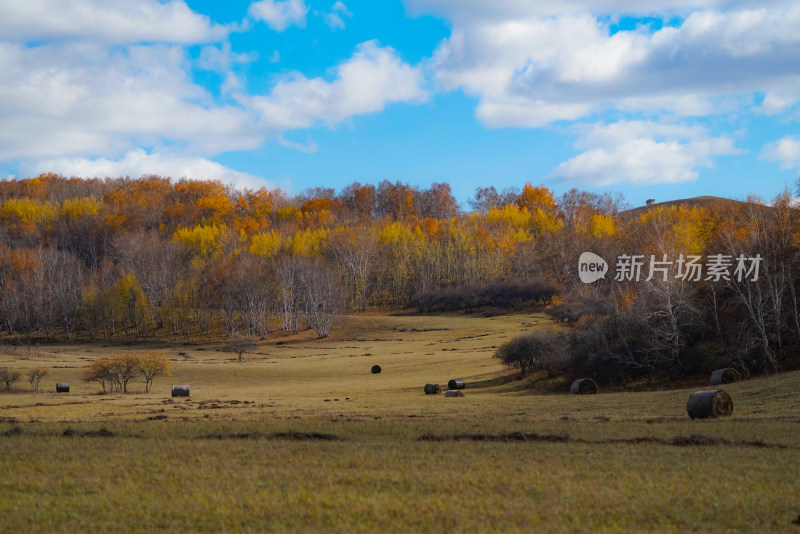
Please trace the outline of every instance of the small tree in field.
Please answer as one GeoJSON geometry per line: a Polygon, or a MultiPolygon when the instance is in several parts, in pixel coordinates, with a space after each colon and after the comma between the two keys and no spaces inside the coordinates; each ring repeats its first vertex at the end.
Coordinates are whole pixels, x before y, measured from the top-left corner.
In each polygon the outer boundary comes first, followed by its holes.
{"type": "Polygon", "coordinates": [[[16,382],[20,378],[21,374],[19,371],[17,371],[5,368],[0,368],[0,383],[3,387],[6,392],[10,392],[12,384],[16,382]]]}
{"type": "Polygon", "coordinates": [[[93,361],[82,373],[81,378],[86,382],[95,381],[101,384],[105,393],[108,384],[108,390],[127,393],[127,386],[134,376],[140,369],[140,357],[137,355],[121,355],[108,358],[103,358],[93,361]]]}
{"type": "Polygon", "coordinates": [[[49,369],[42,367],[34,367],[29,370],[27,376],[29,382],[33,390],[38,392],[40,380],[44,377],[49,375],[49,369]]]}
{"type": "Polygon", "coordinates": [[[128,393],[127,388],[128,384],[133,378],[136,372],[139,371],[140,366],[139,355],[121,355],[111,358],[110,362],[112,373],[117,379],[123,393],[128,393]]]}
{"type": "Polygon", "coordinates": [[[145,378],[146,386],[146,392],[149,393],[151,389],[154,378],[158,376],[162,376],[171,377],[169,361],[161,353],[150,351],[138,357],[139,361],[139,369],[145,378]]]}
{"type": "Polygon", "coordinates": [[[234,352],[238,357],[239,362],[243,360],[243,356],[246,352],[250,352],[256,345],[255,341],[251,338],[244,336],[235,336],[222,348],[227,352],[234,352]]]}
{"type": "Polygon", "coordinates": [[[85,368],[81,374],[82,380],[89,382],[96,381],[102,386],[104,394],[107,390],[106,387],[107,383],[109,390],[113,392],[115,389],[115,379],[111,372],[110,360],[107,358],[101,358],[90,363],[89,367],[85,368]]]}

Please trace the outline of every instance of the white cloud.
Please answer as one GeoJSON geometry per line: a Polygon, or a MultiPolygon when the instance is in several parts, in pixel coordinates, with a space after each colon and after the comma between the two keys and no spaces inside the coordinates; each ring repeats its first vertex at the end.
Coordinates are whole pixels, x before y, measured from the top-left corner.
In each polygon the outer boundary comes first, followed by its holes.
{"type": "Polygon", "coordinates": [[[645,121],[622,121],[610,124],[597,124],[585,129],[574,145],[581,153],[558,166],[552,173],[551,177],[594,186],[627,185],[650,185],[658,183],[676,183],[696,180],[698,176],[697,167],[713,167],[712,156],[739,154],[730,138],[724,137],[710,137],[705,129],[696,125],[663,124],[645,121]]]}
{"type": "Polygon", "coordinates": [[[213,45],[207,46],[202,49],[198,61],[198,66],[203,69],[220,72],[224,72],[229,70],[234,66],[238,64],[250,63],[258,60],[258,52],[236,53],[232,52],[230,43],[226,42],[219,46],[213,45]]]}
{"type": "Polygon", "coordinates": [[[30,47],[0,42],[0,114],[3,118],[3,126],[0,130],[0,160],[13,160],[75,156],[113,156],[136,146],[157,146],[165,142],[188,146],[209,156],[230,149],[254,148],[263,142],[265,134],[257,128],[255,113],[239,107],[215,104],[208,93],[192,82],[189,61],[183,47],[165,45],[133,46],[122,49],[79,43],[30,47]]]}
{"type": "Polygon", "coordinates": [[[353,16],[347,7],[341,0],[337,0],[333,5],[331,9],[335,12],[338,12],[346,16],[351,17],[353,16]]]}
{"type": "Polygon", "coordinates": [[[334,13],[328,13],[323,15],[324,22],[333,30],[341,29],[345,29],[345,24],[342,18],[338,14],[334,13]]]}
{"type": "Polygon", "coordinates": [[[177,157],[158,153],[149,154],[140,148],[126,153],[121,159],[110,159],[66,158],[46,160],[21,166],[21,175],[34,176],[47,172],[53,172],[66,176],[75,176],[85,178],[126,177],[138,178],[143,175],[157,175],[176,179],[185,178],[196,180],[216,180],[242,188],[257,188],[269,185],[262,177],[236,171],[204,158],[177,157]]]}
{"type": "Polygon", "coordinates": [[[442,13],[453,21],[453,33],[436,49],[430,64],[441,90],[460,90],[479,98],[477,116],[490,127],[537,127],[559,120],[574,120],[607,110],[673,114],[680,116],[702,116],[751,106],[757,94],[765,94],[760,112],[777,113],[795,106],[800,98],[800,79],[796,59],[800,54],[800,4],[786,1],[763,2],[755,9],[744,7],[748,3],[705,0],[685,1],[644,1],[621,0],[603,3],[603,12],[597,10],[598,3],[580,0],[547,3],[509,0],[489,3],[473,0],[412,0],[408,6],[413,11],[442,13]],[[685,18],[679,27],[666,26],[656,31],[648,27],[611,34],[610,25],[618,13],[663,15],[681,12],[685,18]],[[732,8],[726,12],[709,8],[732,8]]]}
{"type": "Polygon", "coordinates": [[[4,41],[26,42],[48,40],[74,40],[119,44],[149,42],[183,43],[190,44],[216,41],[225,37],[229,30],[223,26],[212,24],[206,16],[193,12],[183,0],[160,2],[155,0],[49,0],[0,0],[0,35],[4,41]]]}
{"type": "Polygon", "coordinates": [[[263,21],[271,28],[279,32],[283,31],[290,26],[295,25],[302,28],[306,27],[306,16],[308,9],[305,5],[304,0],[261,0],[251,4],[249,8],[249,15],[255,19],[263,21]]]}
{"type": "MultiPolygon", "coordinates": [[[[480,19],[485,20],[505,20],[535,17],[550,17],[568,14],[585,13],[596,15],[630,15],[679,14],[701,9],[720,9],[753,6],[752,0],[605,0],[601,2],[594,0],[561,0],[557,2],[536,2],[528,0],[494,0],[490,2],[483,0],[405,0],[404,4],[412,14],[417,15],[430,13],[445,16],[457,21],[480,19]]],[[[772,6],[791,5],[793,0],[760,0],[759,5],[765,7],[772,6]]]]}
{"type": "Polygon", "coordinates": [[[277,141],[281,146],[309,154],[313,154],[317,152],[318,146],[316,142],[312,140],[309,133],[305,144],[289,140],[282,135],[278,136],[277,141]]]}
{"type": "MultiPolygon", "coordinates": [[[[203,47],[196,59],[192,59],[183,40],[199,42],[217,35],[218,27],[195,15],[181,2],[159,3],[151,0],[135,3],[112,1],[104,3],[77,0],[63,3],[84,10],[83,19],[86,24],[107,24],[119,33],[114,39],[97,30],[73,39],[53,28],[58,18],[43,17],[39,25],[10,35],[22,41],[10,41],[0,33],[0,162],[6,162],[29,174],[50,171],[86,176],[154,173],[197,178],[214,177],[240,184],[254,178],[223,167],[208,158],[227,151],[254,149],[270,138],[290,149],[314,154],[318,145],[308,136],[306,144],[286,139],[286,132],[322,123],[330,125],[346,121],[354,115],[379,111],[392,102],[419,101],[426,99],[421,69],[404,63],[394,50],[369,41],[358,46],[350,59],[332,70],[332,81],[295,74],[279,83],[266,95],[250,97],[243,93],[247,87],[236,71],[236,66],[256,60],[257,54],[235,52],[228,41],[203,47]],[[147,26],[150,17],[163,18],[170,29],[154,25],[179,43],[144,43],[150,29],[127,33],[120,19],[147,26]],[[196,68],[220,73],[220,96],[194,82],[196,68]],[[42,35],[43,42],[31,45],[27,40],[42,35]],[[190,25],[179,17],[195,24],[193,34],[190,25]]],[[[0,12],[20,18],[52,7],[54,13],[61,13],[61,4],[30,0],[27,11],[18,5],[0,0],[0,12]]],[[[269,4],[287,16],[281,20],[299,22],[300,11],[304,20],[306,8],[301,0],[269,4]]],[[[349,14],[344,3],[333,4],[332,13],[349,14]]],[[[266,2],[253,4],[255,11],[269,15],[266,2]]],[[[271,60],[281,59],[277,50],[271,60]]]]}
{"type": "Polygon", "coordinates": [[[197,60],[191,60],[184,46],[163,44],[113,47],[103,43],[66,42],[34,46],[0,41],[0,161],[10,162],[26,172],[52,171],[85,176],[154,173],[196,177],[214,176],[241,184],[248,179],[207,159],[225,151],[255,149],[272,137],[285,147],[313,154],[318,146],[309,138],[305,144],[287,140],[284,134],[290,130],[322,124],[334,125],[355,115],[379,111],[392,102],[418,102],[426,99],[421,69],[404,63],[394,50],[371,41],[358,46],[351,58],[332,70],[332,81],[297,74],[278,83],[267,95],[252,97],[243,94],[244,84],[231,69],[237,64],[253,60],[253,55],[233,53],[228,43],[203,48],[197,60]],[[223,75],[222,94],[237,98],[236,104],[222,103],[193,80],[192,68],[211,69],[223,75]]]}
{"type": "MultiPolygon", "coordinates": [[[[183,0],[134,2],[85,0],[11,2],[0,0],[0,158],[28,175],[48,171],[85,176],[160,174],[196,178],[213,177],[239,184],[258,178],[225,168],[209,159],[222,152],[257,148],[270,138],[291,149],[313,154],[318,147],[309,135],[305,143],[288,140],[285,134],[293,129],[342,123],[353,116],[378,111],[393,102],[419,102],[427,99],[422,68],[405,63],[393,49],[369,42],[359,45],[350,59],[332,69],[330,78],[307,78],[298,72],[285,78],[264,95],[248,96],[237,66],[257,59],[257,54],[235,51],[224,37],[230,31],[189,10],[183,0]],[[220,73],[220,94],[194,81],[197,69],[220,73]],[[190,56],[188,44],[207,44],[195,59],[190,56]]],[[[290,24],[304,24],[307,8],[302,0],[255,2],[250,14],[283,28],[290,24]]],[[[342,1],[331,6],[331,14],[351,16],[342,1]]],[[[277,49],[268,60],[280,61],[277,49]]]]}
{"type": "Polygon", "coordinates": [[[342,17],[344,16],[349,17],[353,16],[344,3],[339,0],[337,0],[333,5],[330,12],[323,15],[323,19],[330,28],[334,30],[341,29],[345,29],[345,23],[342,17]]]}
{"type": "Polygon", "coordinates": [[[335,80],[329,81],[319,78],[310,79],[296,72],[291,78],[277,84],[268,96],[247,97],[244,104],[260,111],[262,124],[275,131],[312,127],[318,122],[334,125],[356,115],[381,111],[387,104],[397,102],[422,102],[428,97],[423,87],[423,76],[420,68],[411,66],[403,62],[392,48],[379,46],[374,40],[357,45],[353,57],[335,69],[335,80]]]}
{"type": "Polygon", "coordinates": [[[800,137],[786,136],[778,140],[765,145],[759,157],[764,160],[775,161],[779,163],[781,169],[795,169],[800,168],[800,137]]]}
{"type": "Polygon", "coordinates": [[[258,59],[258,53],[254,52],[244,53],[236,53],[232,52],[230,43],[226,42],[219,46],[213,45],[207,46],[202,49],[197,62],[199,68],[220,73],[224,78],[221,88],[222,93],[228,95],[236,91],[240,91],[244,89],[244,85],[241,79],[231,70],[237,65],[254,62],[258,59]]]}
{"type": "Polygon", "coordinates": [[[763,113],[767,115],[774,115],[782,112],[793,106],[800,98],[800,86],[793,89],[790,88],[786,90],[778,89],[769,91],[765,94],[761,104],[755,110],[763,113]]]}

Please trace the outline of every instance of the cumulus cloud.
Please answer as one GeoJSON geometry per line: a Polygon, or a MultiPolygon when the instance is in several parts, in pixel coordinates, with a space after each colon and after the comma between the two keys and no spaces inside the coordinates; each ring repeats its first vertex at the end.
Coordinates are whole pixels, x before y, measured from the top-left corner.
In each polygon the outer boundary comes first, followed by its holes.
{"type": "MultiPolygon", "coordinates": [[[[529,0],[494,0],[490,3],[483,0],[405,0],[406,7],[413,14],[435,14],[448,17],[457,21],[474,19],[491,20],[504,20],[534,17],[548,17],[579,13],[589,13],[595,15],[645,15],[669,13],[678,14],[700,9],[719,9],[752,6],[753,2],[749,0],[605,0],[601,2],[594,0],[561,0],[557,2],[533,2],[529,0]]],[[[791,5],[791,0],[760,0],[759,5],[766,7],[771,6],[791,5]]]]}
{"type": "Polygon", "coordinates": [[[404,62],[391,47],[382,47],[375,41],[368,41],[357,46],[354,55],[335,69],[335,78],[332,82],[321,78],[308,78],[297,72],[288,79],[277,84],[269,95],[245,98],[244,104],[260,112],[260,123],[276,131],[311,127],[320,122],[333,125],[356,115],[380,111],[388,104],[396,102],[422,102],[428,97],[423,87],[423,75],[419,67],[413,67],[404,62]]]}
{"type": "Polygon", "coordinates": [[[699,116],[730,111],[730,106],[752,106],[756,96],[765,94],[760,111],[773,114],[795,106],[800,98],[800,77],[795,59],[800,55],[800,4],[774,0],[749,9],[744,2],[710,1],[629,1],[603,2],[603,13],[597,13],[596,2],[580,1],[549,3],[508,0],[494,3],[447,0],[412,0],[409,5],[411,10],[440,12],[453,20],[453,32],[436,50],[430,64],[439,87],[444,91],[459,89],[478,98],[477,117],[490,127],[536,127],[560,120],[575,120],[608,110],[668,113],[680,116],[699,116]],[[683,19],[677,27],[665,26],[655,30],[645,25],[633,30],[611,32],[611,22],[620,14],[649,14],[662,17],[681,11],[683,19]]]}
{"type": "Polygon", "coordinates": [[[304,0],[261,0],[250,4],[249,11],[250,16],[257,20],[263,21],[271,28],[281,33],[290,26],[295,25],[302,28],[306,27],[306,16],[308,9],[305,5],[304,0]]]}
{"type": "Polygon", "coordinates": [[[785,136],[779,140],[766,144],[762,150],[759,157],[764,160],[775,161],[779,163],[781,169],[795,169],[800,168],[800,137],[790,136],[785,136]]]}
{"type": "Polygon", "coordinates": [[[0,35],[4,41],[25,42],[48,40],[77,40],[119,44],[149,42],[160,42],[192,44],[217,41],[225,37],[230,29],[213,23],[207,17],[194,12],[181,0],[162,2],[155,0],[141,0],[133,2],[129,0],[1,0],[0,5],[0,35]]]}
{"type": "Polygon", "coordinates": [[[114,48],[94,44],[76,43],[30,47],[18,44],[0,43],[0,114],[3,118],[3,126],[0,130],[0,160],[61,157],[77,155],[112,156],[136,146],[157,146],[165,142],[182,144],[211,155],[227,150],[257,147],[264,141],[264,133],[257,128],[255,113],[236,106],[215,104],[205,90],[193,83],[185,48],[174,45],[157,45],[114,48]]]}
{"type": "Polygon", "coordinates": [[[127,176],[137,178],[144,175],[156,175],[178,179],[185,178],[200,180],[217,180],[242,188],[257,188],[269,185],[262,177],[236,171],[208,159],[173,156],[159,153],[148,153],[140,148],[125,153],[122,158],[116,159],[98,158],[94,159],[84,158],[63,158],[46,160],[31,164],[22,165],[21,170],[25,176],[34,176],[47,172],[53,172],[66,176],[76,176],[84,178],[98,177],[98,178],[127,176]]]}
{"type": "MultiPolygon", "coordinates": [[[[331,71],[331,79],[307,78],[298,72],[278,82],[269,92],[251,97],[245,94],[246,85],[236,72],[236,66],[258,59],[255,53],[234,52],[229,42],[207,44],[193,60],[185,42],[200,43],[226,33],[187,9],[183,2],[129,2],[77,0],[63,4],[86,10],[85,24],[107,24],[118,33],[112,38],[95,29],[81,36],[58,30],[46,19],[25,29],[0,35],[0,161],[15,164],[22,175],[49,171],[85,176],[160,174],[198,178],[209,177],[244,185],[257,178],[225,168],[209,159],[226,151],[255,149],[271,138],[287,148],[313,154],[318,148],[309,135],[305,143],[287,140],[286,132],[319,124],[337,124],[355,115],[379,111],[392,102],[425,100],[422,70],[403,62],[393,49],[370,42],[357,46],[352,57],[331,71]],[[113,26],[118,17],[146,27],[150,16],[163,19],[171,27],[154,26],[170,38],[148,43],[150,29],[126,32],[123,23],[113,26]],[[199,69],[220,73],[220,95],[215,95],[195,81],[195,72],[199,69]]],[[[0,2],[0,28],[28,13],[20,3],[0,2]]],[[[300,21],[291,13],[307,11],[302,1],[270,3],[289,20],[300,21]]],[[[45,0],[32,0],[24,4],[31,13],[50,8],[45,0]]],[[[350,11],[339,1],[331,9],[345,17],[350,11]]],[[[253,9],[270,15],[262,1],[253,9]]],[[[52,3],[54,13],[60,13],[62,3],[52,3]]],[[[277,50],[271,60],[280,60],[277,50]]]]}
{"type": "Polygon", "coordinates": [[[703,127],[696,125],[663,124],[647,121],[621,121],[611,124],[598,124],[585,128],[574,145],[581,153],[558,166],[550,177],[593,186],[630,185],[650,185],[660,183],[675,183],[692,181],[698,178],[697,167],[713,167],[712,156],[740,154],[728,137],[711,137],[703,127]]]}

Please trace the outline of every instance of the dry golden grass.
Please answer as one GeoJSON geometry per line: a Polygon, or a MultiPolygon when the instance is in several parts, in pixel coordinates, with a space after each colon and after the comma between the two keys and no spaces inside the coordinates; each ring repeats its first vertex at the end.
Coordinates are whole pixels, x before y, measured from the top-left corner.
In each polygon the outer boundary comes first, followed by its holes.
{"type": "Polygon", "coordinates": [[[159,531],[392,532],[448,530],[484,532],[723,531],[758,532],[797,529],[791,522],[800,512],[797,489],[800,478],[800,374],[794,373],[724,386],[734,399],[734,416],[714,421],[690,421],[685,410],[688,394],[707,385],[672,391],[602,393],[598,395],[539,394],[506,377],[507,372],[492,356],[495,346],[531,327],[553,328],[544,317],[520,315],[485,318],[458,316],[362,316],[346,318],[330,338],[316,341],[309,334],[266,340],[243,362],[213,346],[47,346],[30,358],[0,352],[0,365],[22,370],[41,365],[51,369],[38,394],[19,382],[14,393],[0,395],[0,530],[11,532],[89,531],[159,531]],[[98,395],[99,385],[79,382],[80,369],[94,358],[147,349],[162,350],[172,361],[173,378],[158,378],[150,395],[138,381],[132,394],[98,395]],[[468,382],[465,399],[423,395],[423,385],[459,377],[468,382]],[[171,399],[170,384],[191,384],[191,398],[171,399]],[[55,394],[55,382],[70,382],[70,394],[55,394]],[[382,366],[382,374],[369,373],[373,364],[382,366]]]}

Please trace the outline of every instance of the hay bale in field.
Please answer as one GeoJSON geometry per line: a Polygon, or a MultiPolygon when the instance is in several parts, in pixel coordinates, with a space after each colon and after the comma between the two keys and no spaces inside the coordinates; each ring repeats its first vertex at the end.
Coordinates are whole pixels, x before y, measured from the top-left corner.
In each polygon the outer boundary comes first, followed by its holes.
{"type": "Polygon", "coordinates": [[[576,379],[572,384],[570,390],[572,394],[584,395],[589,394],[597,394],[598,390],[596,383],[591,379],[576,379]]]}
{"type": "Polygon", "coordinates": [[[705,391],[699,391],[691,394],[687,403],[687,411],[691,419],[715,418],[732,415],[733,409],[733,402],[731,396],[723,390],[709,390],[705,391]]]}
{"type": "Polygon", "coordinates": [[[381,367],[378,365],[373,365],[371,369],[371,373],[374,374],[380,374],[382,371],[381,367]]]}
{"type": "Polygon", "coordinates": [[[59,393],[67,393],[70,391],[70,387],[68,383],[64,383],[58,382],[56,385],[56,392],[59,393]]]}
{"type": "Polygon", "coordinates": [[[435,395],[441,393],[441,387],[437,384],[433,384],[429,383],[424,386],[424,390],[425,394],[430,395],[435,395]]]}
{"type": "Polygon", "coordinates": [[[445,393],[445,397],[465,397],[465,395],[462,391],[458,390],[449,390],[445,393]]]}
{"type": "Polygon", "coordinates": [[[726,368],[713,371],[710,378],[710,385],[716,385],[727,384],[739,381],[741,378],[739,372],[732,368],[726,368]]]}
{"type": "Polygon", "coordinates": [[[457,379],[453,379],[449,380],[448,385],[448,389],[451,390],[458,390],[463,389],[465,388],[465,384],[464,380],[460,378],[455,378],[457,379]]]}
{"type": "Polygon", "coordinates": [[[190,385],[172,385],[172,397],[190,397],[190,385]]]}

